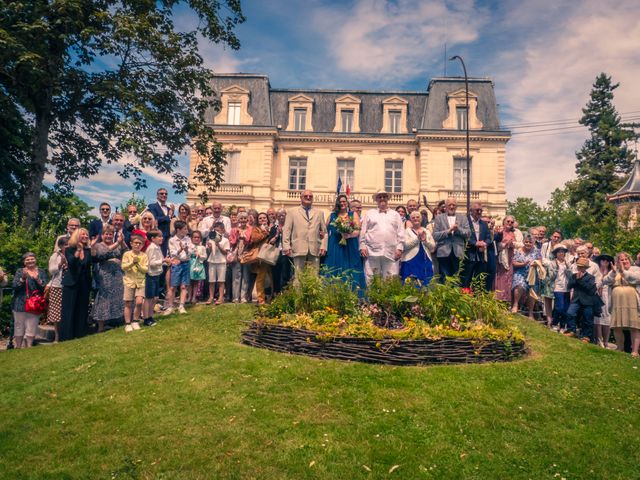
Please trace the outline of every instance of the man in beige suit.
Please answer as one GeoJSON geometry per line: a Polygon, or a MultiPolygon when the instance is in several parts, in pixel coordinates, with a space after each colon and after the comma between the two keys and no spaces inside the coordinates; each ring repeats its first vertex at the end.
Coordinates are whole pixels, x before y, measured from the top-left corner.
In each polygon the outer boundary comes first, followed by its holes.
{"type": "Polygon", "coordinates": [[[322,211],[312,208],[313,196],[312,191],[304,191],[301,195],[301,205],[288,210],[282,234],[282,243],[283,253],[292,258],[295,270],[302,269],[308,263],[318,270],[320,261],[320,257],[326,255],[327,241],[327,229],[322,211]]]}

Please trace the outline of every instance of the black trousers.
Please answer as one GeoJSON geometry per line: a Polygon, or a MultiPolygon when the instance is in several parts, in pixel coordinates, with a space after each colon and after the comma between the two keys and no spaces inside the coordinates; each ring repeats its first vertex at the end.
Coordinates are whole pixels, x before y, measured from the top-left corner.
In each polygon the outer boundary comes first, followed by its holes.
{"type": "MultiPolygon", "coordinates": [[[[465,288],[469,288],[473,279],[483,273],[487,273],[487,262],[481,261],[472,261],[468,259],[464,260],[462,275],[461,276],[461,285],[465,288]]],[[[485,288],[486,290],[486,283],[485,288]]]]}
{"type": "Polygon", "coordinates": [[[291,280],[293,272],[293,268],[291,258],[281,253],[272,272],[273,280],[273,289],[276,294],[281,292],[291,280]]]}
{"type": "Polygon", "coordinates": [[[59,332],[61,341],[82,337],[88,334],[88,313],[90,294],[90,284],[78,284],[74,286],[64,286],[61,305],[62,310],[60,328],[59,332]]]}
{"type": "Polygon", "coordinates": [[[444,283],[445,278],[447,277],[456,275],[459,269],[460,259],[456,257],[452,249],[448,257],[442,257],[438,256],[438,261],[440,277],[440,283],[444,283]]]}

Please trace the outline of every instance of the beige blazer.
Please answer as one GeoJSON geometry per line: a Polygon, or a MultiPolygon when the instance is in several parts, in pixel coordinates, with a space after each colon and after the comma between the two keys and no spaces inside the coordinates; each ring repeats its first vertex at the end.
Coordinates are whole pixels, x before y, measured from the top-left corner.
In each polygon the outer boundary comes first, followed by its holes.
{"type": "Polygon", "coordinates": [[[323,212],[312,207],[309,211],[309,219],[302,207],[298,206],[288,210],[283,230],[282,239],[282,247],[285,251],[291,249],[293,257],[311,255],[316,256],[320,256],[320,249],[326,250],[328,239],[327,230],[323,212]]]}

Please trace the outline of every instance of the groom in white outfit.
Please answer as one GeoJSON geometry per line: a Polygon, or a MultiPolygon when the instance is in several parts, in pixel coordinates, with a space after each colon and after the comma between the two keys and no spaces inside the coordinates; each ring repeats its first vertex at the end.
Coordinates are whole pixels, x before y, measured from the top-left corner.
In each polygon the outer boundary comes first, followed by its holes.
{"type": "Polygon", "coordinates": [[[361,222],[360,243],[361,256],[365,259],[364,264],[364,271],[367,284],[369,284],[375,274],[385,278],[399,274],[399,260],[404,249],[405,221],[396,211],[388,208],[389,194],[385,191],[379,191],[373,196],[379,207],[367,211],[361,222]]]}

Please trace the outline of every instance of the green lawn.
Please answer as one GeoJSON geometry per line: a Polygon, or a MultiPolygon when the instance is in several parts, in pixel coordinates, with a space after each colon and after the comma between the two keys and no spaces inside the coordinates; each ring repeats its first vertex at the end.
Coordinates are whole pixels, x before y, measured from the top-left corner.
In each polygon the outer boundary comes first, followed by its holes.
{"type": "Polygon", "coordinates": [[[127,334],[121,329],[81,340],[20,351],[0,352],[0,479],[124,478],[267,479],[341,478],[550,479],[640,478],[640,361],[565,338],[523,319],[521,323],[533,352],[526,360],[503,364],[427,367],[392,367],[319,360],[246,347],[239,343],[240,332],[251,313],[251,307],[230,305],[217,308],[196,307],[189,315],[168,317],[155,327],[127,334]]]}

